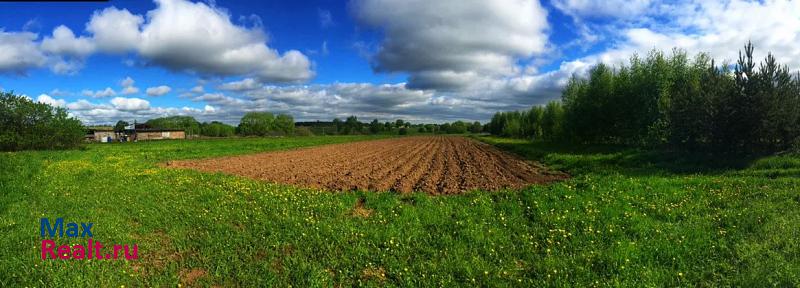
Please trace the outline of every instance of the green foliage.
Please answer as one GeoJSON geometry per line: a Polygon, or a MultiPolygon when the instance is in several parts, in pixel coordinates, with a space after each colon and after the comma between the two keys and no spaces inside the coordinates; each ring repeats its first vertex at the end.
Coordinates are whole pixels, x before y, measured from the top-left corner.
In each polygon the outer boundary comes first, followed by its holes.
{"type": "Polygon", "coordinates": [[[294,120],[292,116],[287,114],[279,114],[276,118],[271,112],[247,112],[242,118],[238,127],[238,133],[244,136],[257,136],[280,135],[290,135],[294,134],[295,126],[294,120]]]}
{"type": "MultiPolygon", "coordinates": [[[[337,126],[337,130],[340,135],[349,135],[360,134],[362,133],[363,123],[360,122],[356,116],[348,116],[345,121],[337,126]]],[[[335,124],[338,118],[333,120],[335,124]]]]}
{"type": "Polygon", "coordinates": [[[560,102],[550,101],[541,113],[541,119],[535,123],[539,123],[538,130],[541,134],[541,138],[546,141],[557,141],[563,137],[564,109],[560,102]]]}
{"type": "Polygon", "coordinates": [[[521,111],[499,112],[495,114],[485,128],[490,134],[513,138],[521,138],[537,140],[543,139],[554,140],[556,134],[560,135],[561,127],[563,120],[563,110],[560,103],[553,101],[543,107],[539,106],[535,106],[526,111],[521,111]]]}
{"type": "MultiPolygon", "coordinates": [[[[470,123],[459,120],[451,123],[433,124],[415,124],[399,119],[393,122],[387,122],[381,123],[378,119],[374,119],[368,123],[361,123],[356,116],[349,116],[344,122],[339,119],[335,119],[331,122],[323,122],[331,124],[325,124],[336,127],[336,134],[343,135],[366,134],[378,134],[411,135],[421,133],[452,134],[481,133],[484,129],[483,125],[477,121],[470,123]]],[[[303,125],[311,125],[307,123],[300,123],[303,125]]]]}
{"type": "Polygon", "coordinates": [[[273,131],[275,119],[273,114],[269,112],[248,112],[241,118],[240,123],[238,127],[238,133],[244,136],[267,136],[273,131]]]}
{"type": "Polygon", "coordinates": [[[298,136],[314,136],[314,134],[312,131],[309,127],[301,126],[300,127],[296,127],[295,131],[295,135],[298,136]]]}
{"type": "Polygon", "coordinates": [[[120,120],[114,125],[113,130],[116,132],[123,132],[126,128],[126,127],[130,125],[128,122],[120,120]]]}
{"type": "Polygon", "coordinates": [[[374,119],[371,123],[370,121],[369,127],[370,133],[375,134],[380,133],[382,130],[383,132],[384,125],[379,122],[378,119],[374,119]]]}
{"type": "Polygon", "coordinates": [[[282,135],[292,135],[295,129],[295,125],[294,120],[292,116],[287,114],[280,114],[275,118],[273,130],[277,132],[282,135]]]}
{"type": "Polygon", "coordinates": [[[459,120],[452,123],[449,130],[448,129],[448,133],[453,134],[460,134],[467,133],[468,129],[467,125],[469,125],[463,121],[459,120]]]}
{"type": "Polygon", "coordinates": [[[197,135],[201,135],[201,124],[194,117],[188,116],[172,116],[168,117],[158,118],[148,120],[146,124],[151,127],[161,129],[177,129],[184,130],[187,136],[197,135]]]}
{"type": "Polygon", "coordinates": [[[476,121],[470,125],[469,130],[470,133],[481,133],[483,129],[483,125],[480,122],[476,121]]]}
{"type": "Polygon", "coordinates": [[[337,134],[341,132],[339,131],[342,131],[343,123],[339,118],[336,118],[332,121],[336,129],[336,132],[337,134]]]}
{"type": "Polygon", "coordinates": [[[0,151],[13,151],[34,149],[60,149],[73,148],[80,145],[86,132],[80,121],[69,116],[66,109],[32,101],[29,98],[15,95],[9,92],[0,92],[0,151]]]}
{"type": "Polygon", "coordinates": [[[720,66],[706,54],[700,54],[691,60],[684,51],[676,50],[669,56],[655,50],[643,59],[633,55],[628,64],[615,69],[601,63],[592,68],[586,78],[572,76],[562,93],[562,106],[552,102],[543,109],[535,107],[528,111],[497,112],[487,127],[490,134],[508,137],[589,144],[620,144],[652,147],[666,145],[685,151],[700,150],[742,154],[765,153],[790,149],[800,136],[800,75],[791,75],[788,67],[779,65],[771,53],[757,67],[753,55],[754,48],[749,42],[740,56],[732,74],[727,65],[720,66]]]}
{"type": "Polygon", "coordinates": [[[201,124],[201,135],[209,137],[230,137],[235,135],[235,127],[218,121],[214,121],[210,123],[205,123],[201,124]]]}

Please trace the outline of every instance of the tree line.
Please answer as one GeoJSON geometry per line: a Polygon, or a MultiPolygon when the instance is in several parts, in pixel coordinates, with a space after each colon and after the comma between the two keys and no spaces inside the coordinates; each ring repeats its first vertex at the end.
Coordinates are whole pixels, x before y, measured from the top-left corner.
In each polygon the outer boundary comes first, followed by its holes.
{"type": "Polygon", "coordinates": [[[620,144],[652,147],[663,146],[686,151],[713,151],[751,154],[781,151],[800,147],[800,74],[792,74],[788,66],[779,64],[773,54],[769,53],[764,60],[757,64],[753,56],[754,49],[750,42],[741,50],[736,65],[719,64],[705,53],[691,59],[684,50],[675,49],[671,55],[654,50],[644,58],[633,56],[627,64],[614,68],[604,64],[598,64],[590,70],[587,77],[573,76],[563,90],[561,100],[548,103],[545,107],[534,107],[527,111],[498,112],[488,124],[488,132],[495,135],[553,142],[566,142],[586,144],[620,144]]]}
{"type": "Polygon", "coordinates": [[[325,135],[353,135],[376,134],[384,134],[407,135],[424,133],[435,134],[454,134],[477,133],[483,132],[483,125],[477,121],[471,123],[459,120],[454,122],[435,124],[430,124],[420,123],[414,124],[401,119],[393,121],[380,122],[377,118],[367,123],[362,122],[355,116],[350,116],[343,120],[336,118],[329,122],[304,122],[299,124],[310,128],[313,133],[325,135]]]}
{"type": "MultiPolygon", "coordinates": [[[[156,118],[147,120],[144,124],[148,127],[156,129],[172,129],[183,130],[188,137],[202,136],[209,137],[231,137],[236,135],[245,136],[278,136],[293,135],[295,132],[294,120],[292,116],[287,114],[279,114],[276,116],[269,112],[249,112],[242,117],[238,126],[233,126],[219,121],[203,122],[201,123],[191,116],[173,116],[156,118]]],[[[118,121],[113,129],[118,132],[123,132],[129,124],[127,121],[118,121]]]]}
{"type": "MultiPolygon", "coordinates": [[[[275,136],[296,135],[300,136],[323,135],[353,135],[386,134],[404,135],[424,133],[448,134],[481,133],[484,126],[479,122],[455,121],[451,123],[431,124],[415,124],[399,119],[393,121],[381,122],[375,119],[368,123],[360,122],[356,116],[350,116],[343,120],[337,118],[330,122],[305,122],[295,123],[293,117],[287,114],[280,114],[276,116],[269,112],[249,112],[242,117],[239,126],[234,126],[215,121],[202,123],[189,116],[174,116],[151,119],[144,123],[149,127],[160,129],[175,129],[184,130],[189,137],[197,136],[214,137],[250,136],[275,136]]],[[[128,123],[121,121],[115,125],[115,129],[121,132],[128,123]]]]}

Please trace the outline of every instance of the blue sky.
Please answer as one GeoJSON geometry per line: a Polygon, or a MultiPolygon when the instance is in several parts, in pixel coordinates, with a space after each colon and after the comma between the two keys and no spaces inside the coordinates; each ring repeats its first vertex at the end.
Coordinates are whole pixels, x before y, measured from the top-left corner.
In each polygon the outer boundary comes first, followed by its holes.
{"type": "Polygon", "coordinates": [[[297,120],[328,120],[349,115],[386,120],[401,118],[415,122],[435,122],[459,120],[487,120],[494,111],[520,109],[559,98],[560,89],[571,74],[581,75],[598,62],[619,64],[635,53],[643,54],[654,48],[668,51],[675,46],[693,53],[706,52],[721,60],[733,60],[739,47],[751,39],[761,52],[771,51],[794,69],[800,66],[800,6],[796,1],[682,1],[500,0],[428,1],[416,0],[288,1],[228,1],[203,2],[185,0],[113,1],[105,3],[0,3],[0,89],[11,90],[35,100],[65,107],[87,124],[138,120],[171,115],[191,115],[202,121],[219,120],[235,124],[246,111],[267,111],[293,114],[297,120]]]}

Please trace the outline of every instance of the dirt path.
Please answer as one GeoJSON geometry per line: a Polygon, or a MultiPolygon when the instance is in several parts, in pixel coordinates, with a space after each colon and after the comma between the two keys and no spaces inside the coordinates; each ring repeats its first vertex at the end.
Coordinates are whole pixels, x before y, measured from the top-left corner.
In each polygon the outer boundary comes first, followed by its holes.
{"type": "Polygon", "coordinates": [[[248,155],[208,159],[170,162],[165,166],[176,168],[187,168],[210,172],[220,172],[273,182],[333,190],[366,190],[407,192],[422,191],[432,194],[454,194],[477,189],[489,191],[505,188],[519,188],[532,184],[546,183],[566,178],[566,174],[546,170],[539,165],[533,165],[513,155],[503,152],[492,146],[462,137],[438,136],[422,136],[329,145],[286,151],[280,151],[248,155]]]}

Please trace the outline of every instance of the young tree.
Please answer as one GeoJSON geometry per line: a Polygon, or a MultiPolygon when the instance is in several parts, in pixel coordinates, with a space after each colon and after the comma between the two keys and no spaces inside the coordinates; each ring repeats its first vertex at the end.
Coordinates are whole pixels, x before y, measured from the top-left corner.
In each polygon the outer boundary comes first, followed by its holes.
{"type": "Polygon", "coordinates": [[[357,134],[361,133],[362,129],[362,123],[358,121],[357,117],[355,116],[349,116],[345,121],[343,125],[343,134],[349,135],[350,134],[357,134]]]}
{"type": "Polygon", "coordinates": [[[377,120],[379,119],[375,119],[370,123],[369,127],[370,133],[375,134],[376,134],[380,133],[383,129],[383,124],[382,124],[377,120]]]}
{"type": "Polygon", "coordinates": [[[126,128],[126,127],[130,125],[128,122],[120,120],[120,121],[117,122],[114,127],[113,130],[118,133],[123,132],[126,128]]]}
{"type": "Polygon", "coordinates": [[[332,121],[336,129],[337,134],[342,134],[343,126],[343,121],[338,118],[336,118],[332,121]]]}
{"type": "Polygon", "coordinates": [[[214,121],[210,123],[203,123],[201,126],[201,135],[211,137],[232,137],[235,133],[235,127],[218,121],[214,121]]]}
{"type": "Polygon", "coordinates": [[[295,129],[295,125],[294,120],[292,116],[287,114],[279,114],[274,121],[274,128],[273,132],[283,135],[292,135],[295,129]]]}
{"type": "Polygon", "coordinates": [[[272,113],[268,112],[247,112],[241,119],[239,126],[239,133],[245,136],[264,136],[269,135],[270,131],[272,131],[274,126],[275,118],[272,113]]]}
{"type": "Polygon", "coordinates": [[[453,134],[462,134],[467,132],[468,130],[468,124],[463,121],[459,120],[454,122],[450,125],[450,130],[449,128],[448,133],[453,134]]]}
{"type": "Polygon", "coordinates": [[[476,121],[472,123],[469,129],[470,132],[475,134],[480,133],[482,132],[483,126],[480,122],[476,121]]]}
{"type": "Polygon", "coordinates": [[[562,129],[564,120],[564,111],[560,102],[552,101],[546,105],[542,114],[541,126],[542,134],[542,138],[546,141],[558,141],[564,138],[562,129]]]}

